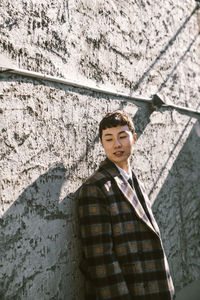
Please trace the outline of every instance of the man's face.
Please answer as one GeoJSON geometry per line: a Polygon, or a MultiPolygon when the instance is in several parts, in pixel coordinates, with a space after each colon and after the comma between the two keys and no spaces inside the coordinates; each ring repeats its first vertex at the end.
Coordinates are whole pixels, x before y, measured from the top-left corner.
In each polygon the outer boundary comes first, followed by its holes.
{"type": "Polygon", "coordinates": [[[102,145],[105,151],[107,157],[114,163],[120,167],[124,168],[123,167],[124,164],[127,164],[128,160],[132,153],[134,144],[136,140],[136,134],[133,135],[128,126],[129,125],[124,125],[126,126],[119,126],[105,129],[102,133],[102,145]]]}

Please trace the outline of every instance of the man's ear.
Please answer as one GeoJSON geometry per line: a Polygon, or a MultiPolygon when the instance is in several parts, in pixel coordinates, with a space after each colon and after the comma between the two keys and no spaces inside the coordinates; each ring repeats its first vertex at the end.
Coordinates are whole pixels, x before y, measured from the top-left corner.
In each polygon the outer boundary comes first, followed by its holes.
{"type": "Polygon", "coordinates": [[[135,132],[133,135],[134,142],[136,142],[137,138],[136,139],[137,135],[135,132]]]}

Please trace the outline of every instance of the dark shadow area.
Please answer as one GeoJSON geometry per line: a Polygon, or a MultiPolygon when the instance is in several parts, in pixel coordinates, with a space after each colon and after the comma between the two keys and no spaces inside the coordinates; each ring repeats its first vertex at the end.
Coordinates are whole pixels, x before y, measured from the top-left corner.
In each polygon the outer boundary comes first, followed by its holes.
{"type": "Polygon", "coordinates": [[[138,109],[132,120],[135,128],[135,132],[137,133],[137,141],[139,138],[142,134],[147,126],[150,122],[150,117],[154,110],[153,109],[151,106],[146,104],[147,105],[145,105],[138,107],[138,109]]]}
{"type": "Polygon", "coordinates": [[[183,288],[177,295],[177,296],[176,300],[199,300],[200,296],[200,280],[196,280],[198,281],[195,281],[183,288]]]}
{"type": "MultiPolygon", "coordinates": [[[[170,160],[171,156],[174,155],[176,149],[181,140],[185,133],[192,119],[193,116],[194,118],[194,113],[186,112],[182,113],[184,112],[179,111],[179,113],[181,113],[190,117],[187,122],[181,134],[176,142],[173,147],[171,151],[171,153],[167,160],[163,165],[163,166],[158,175],[156,181],[155,179],[154,184],[153,186],[149,192],[148,196],[151,197],[152,193],[158,182],[160,178],[165,170],[167,165],[170,160]]],[[[169,108],[161,108],[161,111],[169,111],[169,108]]],[[[200,121],[200,116],[198,116],[197,120],[197,124],[199,119],[200,121]]],[[[196,109],[197,110],[198,110],[200,106],[200,103],[196,109]]]]}
{"type": "Polygon", "coordinates": [[[176,148],[180,142],[189,125],[191,121],[191,119],[189,119],[184,128],[176,143],[174,145],[170,155],[167,160],[164,164],[157,177],[156,181],[155,181],[153,186],[149,193],[149,197],[151,197],[152,193],[160,178],[165,170],[167,165],[170,160],[171,156],[175,154],[174,153],[176,149],[176,148]]]}
{"type": "Polygon", "coordinates": [[[24,190],[23,192],[5,213],[0,220],[0,266],[1,270],[0,287],[0,300],[32,299],[29,295],[34,295],[35,299],[50,299],[54,300],[73,299],[75,293],[74,289],[77,283],[81,291],[81,278],[78,270],[77,259],[79,252],[77,225],[75,193],[69,195],[59,204],[59,198],[62,186],[69,171],[60,163],[46,172],[24,190]],[[73,288],[70,280],[73,276],[73,288]]]}
{"type": "Polygon", "coordinates": [[[153,69],[156,64],[160,59],[168,50],[173,44],[177,38],[178,36],[182,31],[190,20],[191,18],[199,8],[199,7],[198,3],[191,13],[185,20],[178,30],[177,31],[175,35],[171,38],[165,47],[161,50],[159,54],[148,68],[140,78],[137,83],[136,83],[132,89],[131,94],[130,92],[131,96],[133,92],[137,90],[144,80],[148,75],[151,70],[153,69]]]}
{"type": "MultiPolygon", "coordinates": [[[[160,190],[160,191],[155,200],[153,207],[154,212],[160,228],[165,249],[169,260],[173,278],[177,291],[181,290],[181,289],[199,278],[199,271],[200,261],[199,254],[200,232],[200,200],[199,202],[200,188],[200,132],[199,123],[196,122],[170,170],[166,179],[160,190]]],[[[159,175],[162,176],[162,171],[159,175]]]]}

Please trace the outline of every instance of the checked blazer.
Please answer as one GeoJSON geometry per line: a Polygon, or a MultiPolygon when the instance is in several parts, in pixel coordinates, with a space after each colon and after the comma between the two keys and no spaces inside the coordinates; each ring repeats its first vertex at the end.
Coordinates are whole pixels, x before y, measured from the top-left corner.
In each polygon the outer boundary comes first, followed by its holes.
{"type": "Polygon", "coordinates": [[[110,160],[106,159],[99,168],[81,187],[78,194],[78,207],[80,230],[80,234],[83,252],[83,258],[80,267],[85,276],[87,284],[87,290],[86,299],[97,300],[170,300],[174,299],[174,289],[162,243],[158,226],[152,213],[149,199],[145,193],[142,185],[133,173],[133,177],[135,189],[131,187],[120,173],[115,165],[110,160]]]}

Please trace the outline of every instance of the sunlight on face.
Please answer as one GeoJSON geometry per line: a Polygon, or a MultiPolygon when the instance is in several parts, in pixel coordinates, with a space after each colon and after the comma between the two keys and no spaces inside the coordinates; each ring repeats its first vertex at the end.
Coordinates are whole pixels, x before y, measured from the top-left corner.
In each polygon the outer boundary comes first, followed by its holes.
{"type": "Polygon", "coordinates": [[[124,126],[119,126],[105,129],[102,133],[102,145],[106,154],[107,158],[109,159],[120,167],[123,168],[128,165],[129,161],[129,159],[133,151],[133,147],[136,141],[136,134],[133,134],[130,130],[127,124],[124,126]]]}

